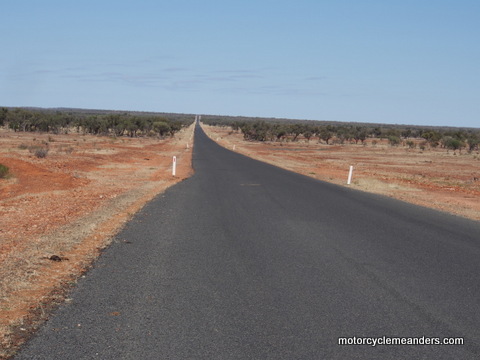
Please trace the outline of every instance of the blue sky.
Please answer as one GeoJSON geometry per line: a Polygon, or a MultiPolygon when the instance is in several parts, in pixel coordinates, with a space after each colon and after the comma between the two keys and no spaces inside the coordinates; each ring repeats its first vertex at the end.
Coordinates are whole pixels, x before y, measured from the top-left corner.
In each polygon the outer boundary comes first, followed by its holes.
{"type": "Polygon", "coordinates": [[[302,119],[480,127],[480,0],[397,0],[298,0],[294,1],[252,0],[134,0],[2,0],[0,19],[0,106],[67,107],[289,118],[302,119]]]}

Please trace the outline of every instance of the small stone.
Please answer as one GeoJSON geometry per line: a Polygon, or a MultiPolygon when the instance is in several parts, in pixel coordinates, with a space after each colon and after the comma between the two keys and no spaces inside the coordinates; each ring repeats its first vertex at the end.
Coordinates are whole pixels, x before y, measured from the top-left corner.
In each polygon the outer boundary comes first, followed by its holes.
{"type": "Polygon", "coordinates": [[[58,262],[62,261],[62,258],[56,255],[51,255],[53,256],[50,256],[49,260],[58,262]]]}

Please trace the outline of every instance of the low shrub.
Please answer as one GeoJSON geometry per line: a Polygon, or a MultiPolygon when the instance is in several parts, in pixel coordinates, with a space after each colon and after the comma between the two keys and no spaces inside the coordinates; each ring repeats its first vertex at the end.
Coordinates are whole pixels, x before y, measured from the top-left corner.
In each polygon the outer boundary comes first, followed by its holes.
{"type": "Polygon", "coordinates": [[[49,150],[44,148],[40,148],[35,151],[35,156],[38,158],[45,158],[47,155],[49,150]]]}
{"type": "Polygon", "coordinates": [[[47,155],[49,151],[49,149],[41,146],[35,145],[28,147],[29,152],[33,154],[38,158],[45,158],[47,155]]]}
{"type": "Polygon", "coordinates": [[[388,139],[389,144],[392,146],[398,146],[400,144],[401,140],[398,136],[389,136],[388,139]]]}
{"type": "Polygon", "coordinates": [[[28,146],[28,149],[31,154],[34,154],[37,150],[41,149],[41,147],[37,145],[30,145],[32,146],[28,146]]]}
{"type": "Polygon", "coordinates": [[[0,178],[6,178],[9,172],[9,168],[6,166],[2,164],[0,164],[0,178]]]}
{"type": "Polygon", "coordinates": [[[57,151],[59,152],[63,152],[67,154],[71,154],[74,150],[75,149],[71,146],[69,146],[67,147],[62,145],[62,146],[59,147],[57,151]]]}

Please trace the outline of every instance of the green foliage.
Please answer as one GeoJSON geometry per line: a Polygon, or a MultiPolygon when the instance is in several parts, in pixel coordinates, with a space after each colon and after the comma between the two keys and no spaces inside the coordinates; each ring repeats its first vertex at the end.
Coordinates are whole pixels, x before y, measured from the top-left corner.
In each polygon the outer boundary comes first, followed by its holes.
{"type": "Polygon", "coordinates": [[[293,134],[293,138],[292,141],[296,141],[300,135],[306,131],[306,127],[302,124],[293,124],[291,125],[290,126],[290,134],[293,134]]]}
{"type": "Polygon", "coordinates": [[[181,130],[182,129],[182,125],[178,122],[169,122],[170,130],[170,135],[173,137],[175,133],[181,130]]]}
{"type": "Polygon", "coordinates": [[[367,137],[367,130],[361,127],[355,127],[355,129],[353,129],[352,134],[356,144],[357,144],[359,140],[363,144],[367,137]]]}
{"type": "Polygon", "coordinates": [[[266,141],[268,135],[274,135],[274,127],[267,123],[263,121],[259,121],[252,123],[245,123],[238,125],[242,132],[245,140],[262,141],[266,141]]]}
{"type": "Polygon", "coordinates": [[[407,138],[411,137],[412,135],[412,129],[410,128],[408,128],[401,131],[401,136],[406,139],[407,138]]]}
{"type": "Polygon", "coordinates": [[[0,110],[0,126],[4,126],[5,123],[7,119],[8,109],[4,107],[3,106],[0,110]]]}
{"type": "Polygon", "coordinates": [[[399,145],[401,141],[400,137],[391,135],[392,136],[388,136],[388,141],[391,146],[397,146],[399,145]]]}
{"type": "Polygon", "coordinates": [[[11,129],[15,131],[32,132],[44,132],[56,134],[63,133],[67,133],[75,130],[84,134],[103,135],[116,137],[125,136],[135,137],[138,136],[145,136],[154,133],[163,136],[168,135],[173,136],[185,126],[190,125],[193,121],[193,116],[176,114],[160,115],[157,113],[132,113],[109,111],[79,110],[68,112],[45,110],[34,110],[22,108],[16,108],[12,109],[2,108],[0,111],[0,126],[6,124],[11,129]],[[154,128],[155,122],[162,122],[167,125],[154,128]]]}
{"type": "Polygon", "coordinates": [[[434,148],[438,146],[441,139],[442,139],[442,135],[440,132],[436,131],[429,131],[424,133],[423,132],[422,136],[425,140],[426,139],[430,146],[434,148]]]}
{"type": "Polygon", "coordinates": [[[2,164],[0,164],[0,178],[6,178],[8,176],[9,172],[9,168],[6,166],[2,164]]]}
{"type": "Polygon", "coordinates": [[[410,140],[408,140],[407,142],[406,140],[406,145],[411,149],[415,148],[416,146],[415,142],[410,140]]]}
{"type": "Polygon", "coordinates": [[[307,139],[308,142],[312,137],[315,134],[310,130],[306,130],[303,134],[304,138],[307,139]]]}
{"type": "Polygon", "coordinates": [[[480,141],[480,137],[479,135],[475,135],[471,134],[467,140],[467,142],[469,150],[470,151],[478,150],[479,149],[480,141]]]}
{"type": "Polygon", "coordinates": [[[271,132],[277,142],[281,140],[288,134],[288,130],[286,126],[278,124],[275,124],[272,128],[271,132]]]}
{"type": "Polygon", "coordinates": [[[330,131],[326,128],[322,128],[319,133],[319,138],[326,142],[327,145],[329,141],[331,139],[333,135],[331,131],[330,131]]]}
{"type": "Polygon", "coordinates": [[[448,149],[455,150],[453,151],[459,150],[464,147],[465,147],[465,143],[457,138],[456,138],[448,136],[443,139],[442,140],[443,146],[448,149]]]}
{"type": "MultiPolygon", "coordinates": [[[[425,150],[427,145],[433,148],[438,147],[441,143],[444,148],[443,138],[449,137],[460,141],[460,149],[466,146],[472,151],[479,148],[480,142],[480,129],[474,129],[410,126],[382,124],[378,125],[327,121],[292,120],[286,119],[216,116],[202,116],[202,122],[209,125],[222,126],[230,126],[235,130],[241,130],[246,141],[296,141],[302,137],[308,140],[317,139],[326,143],[334,142],[342,144],[348,142],[361,143],[365,145],[368,138],[385,139],[393,146],[399,146],[404,138],[406,147],[413,148],[419,146],[421,150],[425,150]],[[420,142],[412,139],[422,139],[426,141],[420,142]]],[[[374,146],[378,144],[378,140],[371,140],[374,146]]]]}
{"type": "Polygon", "coordinates": [[[153,129],[157,134],[158,132],[159,136],[164,137],[165,135],[170,133],[171,129],[171,128],[167,122],[165,121],[157,121],[153,123],[153,129]]]}

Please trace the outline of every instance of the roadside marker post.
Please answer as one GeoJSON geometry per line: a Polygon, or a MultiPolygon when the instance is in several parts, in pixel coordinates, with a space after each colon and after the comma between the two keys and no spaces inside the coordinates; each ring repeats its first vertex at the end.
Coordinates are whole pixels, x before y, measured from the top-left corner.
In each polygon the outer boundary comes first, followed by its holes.
{"type": "Polygon", "coordinates": [[[173,156],[172,172],[172,176],[176,176],[176,156],[173,156]]]}
{"type": "Polygon", "coordinates": [[[351,182],[353,171],[353,166],[350,166],[348,178],[347,183],[349,186],[351,183],[351,182]]]}

